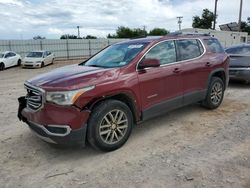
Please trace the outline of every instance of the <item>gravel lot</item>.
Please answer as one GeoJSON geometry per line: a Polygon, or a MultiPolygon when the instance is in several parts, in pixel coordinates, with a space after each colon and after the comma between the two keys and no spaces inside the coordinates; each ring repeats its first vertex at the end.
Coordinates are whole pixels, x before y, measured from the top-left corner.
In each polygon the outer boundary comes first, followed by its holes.
{"type": "Polygon", "coordinates": [[[23,69],[16,67],[0,72],[0,121],[0,187],[7,187],[11,188],[20,187],[115,187],[176,187],[180,188],[187,187],[221,187],[250,188],[250,85],[235,83],[231,84],[226,92],[224,101],[219,109],[211,111],[202,108],[198,105],[189,106],[172,112],[141,124],[134,129],[129,140],[121,149],[108,153],[97,151],[89,147],[83,148],[58,148],[52,147],[32,134],[26,125],[18,120],[16,116],[18,104],[17,97],[26,94],[22,84],[25,80],[38,74],[74,62],[57,62],[53,65],[40,69],[23,69]]]}

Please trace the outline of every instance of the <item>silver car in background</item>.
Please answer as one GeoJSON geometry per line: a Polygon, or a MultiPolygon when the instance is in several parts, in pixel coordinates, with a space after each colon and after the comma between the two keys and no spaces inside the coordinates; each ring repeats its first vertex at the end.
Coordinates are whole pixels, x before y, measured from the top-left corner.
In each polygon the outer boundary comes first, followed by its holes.
{"type": "Polygon", "coordinates": [[[43,67],[50,64],[54,64],[53,63],[55,56],[55,55],[49,51],[31,51],[33,52],[29,52],[25,57],[22,62],[22,67],[31,68],[38,68],[43,67]]]}
{"type": "Polygon", "coordinates": [[[244,81],[248,83],[250,83],[250,45],[242,44],[244,45],[240,45],[227,48],[225,50],[228,54],[230,56],[229,75],[231,80],[235,80],[244,81]]]}

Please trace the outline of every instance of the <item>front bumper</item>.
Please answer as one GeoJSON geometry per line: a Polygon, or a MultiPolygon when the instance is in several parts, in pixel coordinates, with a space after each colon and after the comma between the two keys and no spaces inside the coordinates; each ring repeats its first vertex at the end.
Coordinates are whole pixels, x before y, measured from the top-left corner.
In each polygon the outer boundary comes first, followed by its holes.
{"type": "Polygon", "coordinates": [[[41,67],[41,63],[22,63],[22,67],[25,68],[40,68],[41,67]]]}
{"type": "Polygon", "coordinates": [[[250,67],[246,68],[229,68],[229,76],[231,80],[242,80],[250,82],[250,67]]]}
{"type": "Polygon", "coordinates": [[[54,135],[49,133],[46,130],[45,126],[35,123],[27,121],[26,123],[27,123],[29,127],[38,137],[47,142],[50,143],[64,145],[80,145],[84,146],[85,145],[87,126],[85,125],[83,126],[79,129],[75,130],[71,130],[67,135],[63,136],[54,135]]]}
{"type": "Polygon", "coordinates": [[[47,103],[44,104],[43,108],[37,111],[33,111],[26,107],[26,101],[25,97],[21,97],[17,100],[19,101],[18,118],[28,124],[29,128],[39,137],[47,142],[65,145],[85,145],[87,126],[87,122],[89,115],[90,111],[86,110],[81,110],[75,107],[71,106],[66,107],[47,103]]]}

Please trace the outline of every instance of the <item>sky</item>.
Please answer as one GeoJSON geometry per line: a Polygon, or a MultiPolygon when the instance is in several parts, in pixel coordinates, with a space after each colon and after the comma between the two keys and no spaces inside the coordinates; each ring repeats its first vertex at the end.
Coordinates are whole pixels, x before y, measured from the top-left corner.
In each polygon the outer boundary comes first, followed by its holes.
{"type": "MultiPolygon", "coordinates": [[[[39,35],[51,39],[58,39],[63,34],[72,34],[77,35],[77,26],[80,26],[80,33],[82,38],[88,34],[100,37],[106,37],[109,33],[114,34],[117,27],[122,26],[133,28],[143,28],[144,25],[148,31],[155,27],[164,28],[171,31],[178,31],[177,16],[183,16],[182,28],[188,28],[192,27],[192,17],[196,15],[201,15],[204,8],[214,11],[214,0],[42,0],[0,0],[0,39],[31,39],[35,36],[39,35]]],[[[238,21],[240,0],[218,0],[218,12],[217,27],[221,24],[238,21]]],[[[243,6],[242,19],[243,21],[250,17],[250,0],[243,0],[243,6]]]]}

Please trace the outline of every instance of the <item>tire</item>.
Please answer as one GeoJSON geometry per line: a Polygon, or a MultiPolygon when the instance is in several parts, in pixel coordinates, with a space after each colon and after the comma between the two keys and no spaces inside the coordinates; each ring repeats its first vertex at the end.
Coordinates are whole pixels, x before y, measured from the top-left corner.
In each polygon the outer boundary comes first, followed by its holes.
{"type": "Polygon", "coordinates": [[[41,68],[43,68],[45,66],[43,61],[41,64],[41,68]]]}
{"type": "Polygon", "coordinates": [[[0,63],[0,71],[4,70],[5,68],[5,64],[4,63],[0,63]]]}
{"type": "Polygon", "coordinates": [[[209,109],[215,109],[219,107],[223,100],[225,87],[224,84],[224,83],[221,78],[217,77],[212,77],[212,78],[209,85],[206,98],[205,99],[202,104],[205,107],[209,109]]]}
{"type": "Polygon", "coordinates": [[[51,64],[51,65],[54,64],[54,59],[53,57],[51,64]]]}
{"type": "Polygon", "coordinates": [[[88,141],[94,148],[99,149],[103,151],[111,151],[115,150],[119,148],[124,144],[125,144],[131,134],[133,122],[133,118],[132,113],[128,106],[122,102],[115,100],[107,100],[102,102],[101,102],[93,109],[92,113],[88,122],[88,126],[87,137],[88,141]]]}
{"type": "Polygon", "coordinates": [[[20,66],[21,64],[21,60],[20,58],[17,62],[17,66],[20,66]]]}

